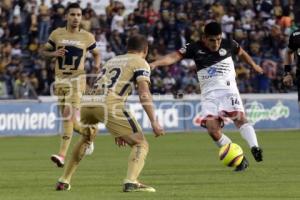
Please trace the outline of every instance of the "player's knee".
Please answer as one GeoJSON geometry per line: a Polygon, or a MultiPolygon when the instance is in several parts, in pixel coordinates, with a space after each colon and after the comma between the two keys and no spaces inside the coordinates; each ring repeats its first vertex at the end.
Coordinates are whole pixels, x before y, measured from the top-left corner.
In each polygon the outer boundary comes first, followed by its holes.
{"type": "Polygon", "coordinates": [[[148,154],[149,149],[149,145],[147,141],[145,140],[143,140],[140,144],[142,147],[142,149],[143,147],[148,154]]]}
{"type": "Polygon", "coordinates": [[[81,128],[81,132],[86,141],[91,142],[94,140],[98,131],[97,126],[95,125],[88,125],[90,126],[83,127],[81,128]]]}
{"type": "Polygon", "coordinates": [[[222,136],[220,127],[218,126],[208,126],[207,129],[208,132],[211,137],[212,137],[214,141],[218,141],[221,137],[222,136]]]}
{"type": "Polygon", "coordinates": [[[211,134],[217,134],[220,130],[220,126],[219,126],[216,124],[211,124],[207,123],[206,125],[207,131],[211,134]]]}
{"type": "Polygon", "coordinates": [[[69,121],[72,120],[72,110],[69,106],[65,106],[63,110],[62,115],[64,119],[69,121]]]}
{"type": "Polygon", "coordinates": [[[247,119],[245,117],[241,117],[243,118],[237,119],[235,120],[234,123],[237,128],[239,128],[245,124],[248,123],[247,119]]]}

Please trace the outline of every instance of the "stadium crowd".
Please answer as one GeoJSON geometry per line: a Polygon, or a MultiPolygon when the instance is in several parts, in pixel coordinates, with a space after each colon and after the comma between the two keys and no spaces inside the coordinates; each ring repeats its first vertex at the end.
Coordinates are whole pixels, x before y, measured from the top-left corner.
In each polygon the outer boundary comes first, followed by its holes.
{"type": "MultiPolygon", "coordinates": [[[[111,0],[106,9],[106,14],[97,15],[92,4],[88,3],[83,10],[82,28],[94,33],[103,63],[116,55],[123,54],[126,50],[126,37],[137,32],[147,35],[150,46],[149,54],[147,60],[152,61],[175,49],[179,49],[189,42],[199,40],[204,26],[207,22],[215,20],[221,23],[224,31],[224,38],[234,38],[253,57],[255,61],[263,67],[265,73],[261,75],[252,72],[249,67],[236,60],[237,83],[241,93],[268,93],[287,92],[282,84],[283,72],[283,57],[287,44],[289,34],[297,28],[294,13],[294,0],[223,0],[218,1],[210,0],[162,0],[158,12],[153,6],[153,0],[140,0],[136,9],[131,13],[124,15],[125,7],[120,1],[111,0]]],[[[50,84],[54,81],[54,71],[55,61],[42,58],[39,53],[42,46],[47,40],[50,33],[54,29],[65,25],[64,16],[65,5],[62,0],[52,0],[48,7],[43,0],[38,4],[36,0],[2,0],[0,10],[0,98],[34,98],[38,95],[50,95],[50,84]]],[[[179,93],[190,94],[200,93],[196,76],[196,67],[192,60],[184,60],[177,65],[152,70],[152,92],[158,94],[175,94],[179,93]]],[[[93,73],[93,60],[88,56],[85,66],[88,73],[93,73]]]]}

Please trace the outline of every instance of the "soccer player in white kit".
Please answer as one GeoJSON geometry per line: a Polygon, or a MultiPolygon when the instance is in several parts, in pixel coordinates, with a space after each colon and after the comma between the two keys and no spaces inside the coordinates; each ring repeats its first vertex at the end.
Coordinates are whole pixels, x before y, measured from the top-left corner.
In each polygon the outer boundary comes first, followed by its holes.
{"type": "MultiPolygon", "coordinates": [[[[255,131],[252,125],[247,121],[244,109],[235,78],[236,74],[232,57],[236,55],[241,59],[252,67],[257,73],[263,73],[262,68],[254,62],[252,58],[242,49],[236,41],[230,40],[222,39],[222,30],[220,25],[216,22],[212,22],[205,25],[203,40],[189,44],[177,51],[171,53],[149,64],[152,69],[158,66],[163,66],[170,65],[179,61],[184,58],[192,59],[196,62],[198,80],[200,85],[202,106],[201,113],[201,125],[206,128],[212,138],[219,147],[232,142],[230,138],[223,133],[222,130],[225,118],[230,118],[234,123],[236,127],[240,130],[241,135],[247,142],[256,161],[259,162],[263,160],[262,153],[262,149],[259,147],[255,131]]],[[[234,171],[242,171],[248,167],[248,162],[245,157],[242,162],[234,171]]]]}

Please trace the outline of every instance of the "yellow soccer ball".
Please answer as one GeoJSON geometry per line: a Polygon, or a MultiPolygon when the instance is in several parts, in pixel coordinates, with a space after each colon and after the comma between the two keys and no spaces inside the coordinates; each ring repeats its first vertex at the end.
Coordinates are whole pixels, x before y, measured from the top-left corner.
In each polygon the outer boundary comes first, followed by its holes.
{"type": "Polygon", "coordinates": [[[237,144],[235,143],[230,143],[221,147],[219,151],[219,158],[221,161],[225,166],[234,167],[238,166],[242,161],[244,157],[242,148],[237,144]]]}

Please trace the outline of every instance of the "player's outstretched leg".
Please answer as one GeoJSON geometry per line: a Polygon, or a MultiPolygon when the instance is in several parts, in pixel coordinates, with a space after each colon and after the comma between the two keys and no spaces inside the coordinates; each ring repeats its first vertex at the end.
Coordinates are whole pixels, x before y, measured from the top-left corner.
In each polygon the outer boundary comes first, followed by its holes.
{"type": "Polygon", "coordinates": [[[227,144],[232,143],[231,139],[223,133],[222,132],[221,124],[219,120],[217,119],[212,118],[207,120],[205,125],[206,125],[207,130],[209,134],[215,143],[218,147],[221,147],[227,144]]]}

